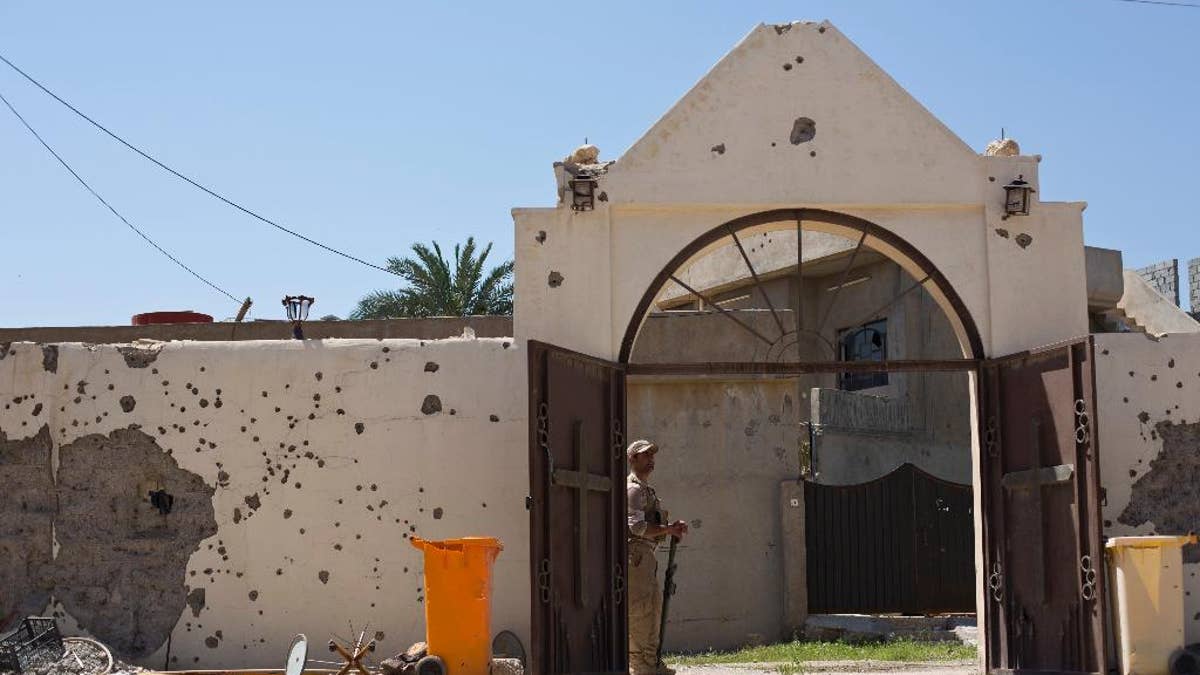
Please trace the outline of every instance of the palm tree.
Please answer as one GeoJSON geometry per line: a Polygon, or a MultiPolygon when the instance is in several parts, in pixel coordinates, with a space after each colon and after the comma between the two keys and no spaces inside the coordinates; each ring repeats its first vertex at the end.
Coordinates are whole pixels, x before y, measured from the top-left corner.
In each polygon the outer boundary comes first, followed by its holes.
{"type": "Polygon", "coordinates": [[[390,257],[387,262],[387,269],[405,280],[408,286],[395,290],[376,290],[361,298],[348,318],[356,320],[415,317],[487,315],[512,315],[512,287],[513,261],[505,261],[484,274],[484,266],[492,248],[491,242],[477,255],[474,238],[469,236],[464,246],[455,245],[452,268],[450,262],[446,260],[438,243],[432,242],[432,250],[422,243],[413,243],[412,250],[416,257],[390,257]]]}

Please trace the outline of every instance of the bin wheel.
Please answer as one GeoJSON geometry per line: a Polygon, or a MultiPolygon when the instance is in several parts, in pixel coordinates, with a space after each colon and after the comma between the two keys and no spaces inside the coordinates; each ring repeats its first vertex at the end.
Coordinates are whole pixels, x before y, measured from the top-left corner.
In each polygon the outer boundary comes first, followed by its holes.
{"type": "Polygon", "coordinates": [[[416,675],[446,675],[447,671],[444,661],[439,657],[430,655],[424,657],[417,662],[415,667],[416,675]]]}

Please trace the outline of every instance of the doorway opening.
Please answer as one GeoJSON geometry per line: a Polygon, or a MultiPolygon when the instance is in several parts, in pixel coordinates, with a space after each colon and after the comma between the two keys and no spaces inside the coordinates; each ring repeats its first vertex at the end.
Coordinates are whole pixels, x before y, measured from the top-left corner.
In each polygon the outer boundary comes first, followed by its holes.
{"type": "MultiPolygon", "coordinates": [[[[935,268],[882,229],[839,213],[789,211],[753,216],[716,229],[680,253],[651,289],[626,357],[629,438],[649,438],[663,449],[652,482],[674,517],[686,518],[693,529],[679,549],[679,597],[673,601],[665,647],[677,651],[736,648],[749,643],[787,639],[804,630],[809,615],[873,614],[946,617],[946,621],[907,622],[922,626],[958,625],[975,614],[974,501],[972,496],[973,380],[978,344],[971,319],[935,268]]],[[[824,621],[819,636],[836,637],[837,622],[824,621]]]]}

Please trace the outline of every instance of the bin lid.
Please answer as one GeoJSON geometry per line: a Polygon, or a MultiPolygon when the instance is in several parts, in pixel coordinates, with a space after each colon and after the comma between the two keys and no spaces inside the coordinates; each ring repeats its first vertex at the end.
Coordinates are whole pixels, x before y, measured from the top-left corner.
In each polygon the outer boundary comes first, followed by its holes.
{"type": "Polygon", "coordinates": [[[1197,543],[1197,536],[1193,534],[1186,535],[1166,536],[1162,535],[1150,536],[1121,536],[1109,538],[1106,543],[1106,548],[1156,548],[1172,546],[1180,546],[1197,543]]]}

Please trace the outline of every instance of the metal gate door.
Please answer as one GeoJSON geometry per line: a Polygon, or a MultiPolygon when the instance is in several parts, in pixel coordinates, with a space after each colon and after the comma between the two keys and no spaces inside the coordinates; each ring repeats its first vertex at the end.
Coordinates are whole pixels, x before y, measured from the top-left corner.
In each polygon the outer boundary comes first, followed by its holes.
{"type": "Polygon", "coordinates": [[[975,611],[972,486],[940,480],[907,463],[887,475],[867,483],[839,486],[804,483],[808,602],[811,613],[844,613],[867,614],[896,613],[916,615],[949,612],[971,612],[975,611]]]}
{"type": "Polygon", "coordinates": [[[1024,671],[1100,673],[1105,671],[1103,559],[1099,512],[1098,451],[1095,429],[1093,349],[1090,337],[1076,342],[985,362],[982,372],[982,486],[986,586],[987,662],[989,671],[1024,671]]]}
{"type": "Polygon", "coordinates": [[[620,366],[532,340],[529,346],[532,611],[530,671],[533,675],[557,673],[625,673],[627,666],[627,613],[625,608],[626,528],[625,501],[626,458],[624,452],[625,394],[624,371],[620,366]]]}

